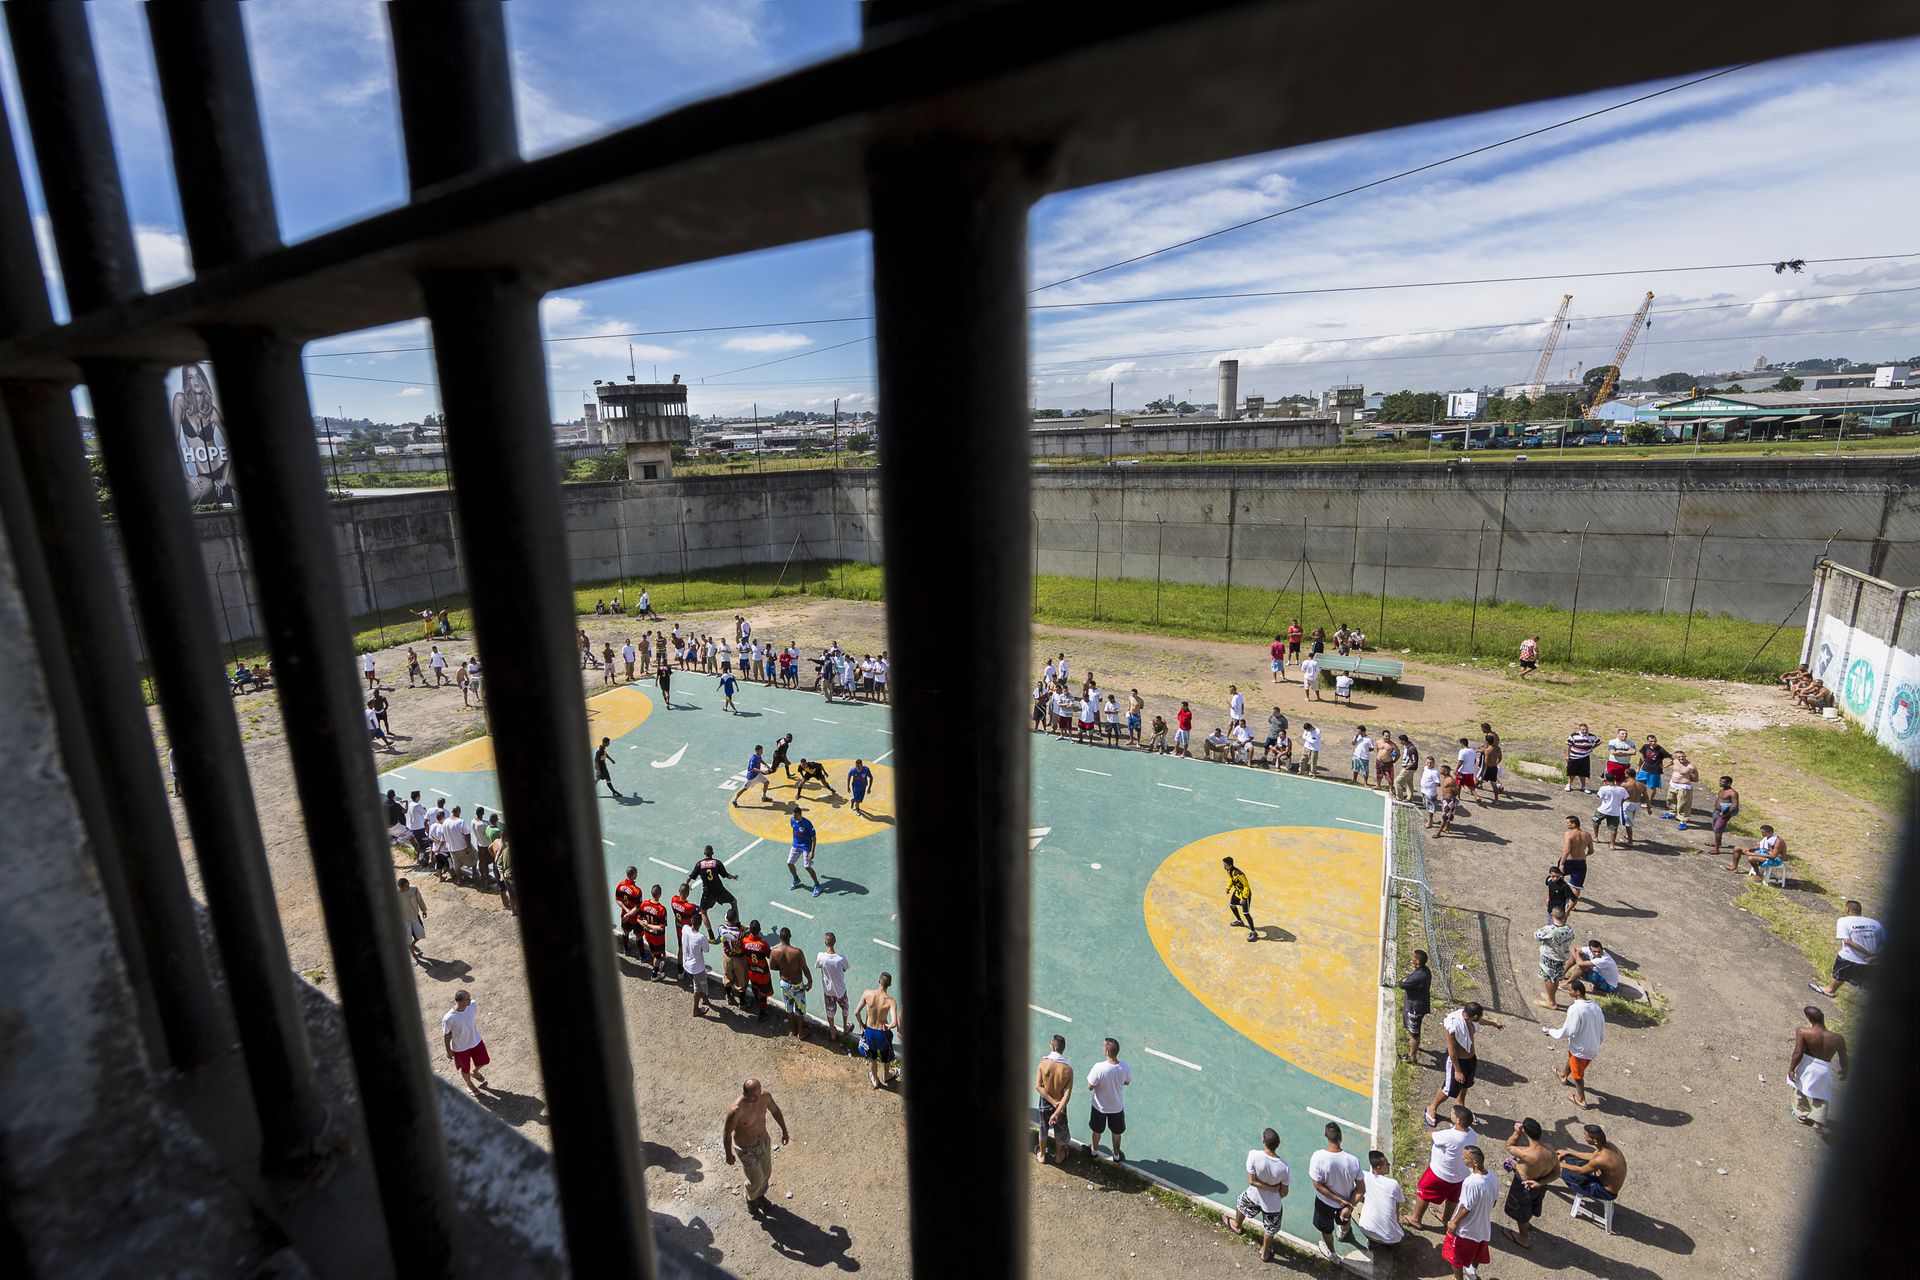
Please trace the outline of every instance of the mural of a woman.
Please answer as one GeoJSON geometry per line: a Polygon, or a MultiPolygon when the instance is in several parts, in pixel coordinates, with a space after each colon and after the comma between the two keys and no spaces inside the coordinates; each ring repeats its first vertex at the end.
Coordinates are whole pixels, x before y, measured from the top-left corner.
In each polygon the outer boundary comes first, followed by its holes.
{"type": "Polygon", "coordinates": [[[227,439],[222,418],[214,397],[207,373],[201,366],[189,365],[181,370],[181,389],[173,395],[171,415],[187,478],[190,501],[195,505],[233,501],[227,439]]]}

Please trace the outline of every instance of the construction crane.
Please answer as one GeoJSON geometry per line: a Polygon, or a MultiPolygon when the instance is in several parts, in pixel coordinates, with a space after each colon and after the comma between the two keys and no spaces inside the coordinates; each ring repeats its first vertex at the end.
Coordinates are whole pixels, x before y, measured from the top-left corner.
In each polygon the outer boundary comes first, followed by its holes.
{"type": "Polygon", "coordinates": [[[1642,329],[1649,326],[1649,311],[1655,295],[1649,291],[1632,319],[1609,367],[1605,377],[1584,415],[1589,420],[1594,418],[1597,410],[1612,398],[1626,360],[1642,329]]]}
{"type": "Polygon", "coordinates": [[[1527,388],[1527,396],[1530,401],[1538,401],[1543,392],[1547,375],[1560,335],[1566,327],[1566,321],[1572,297],[1564,295],[1527,388]]]}

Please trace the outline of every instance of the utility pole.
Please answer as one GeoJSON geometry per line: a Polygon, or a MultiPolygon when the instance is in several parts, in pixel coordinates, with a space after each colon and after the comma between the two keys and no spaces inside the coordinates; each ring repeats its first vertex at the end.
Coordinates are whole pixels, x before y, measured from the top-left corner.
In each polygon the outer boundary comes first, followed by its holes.
{"type": "Polygon", "coordinates": [[[757,401],[752,406],[752,418],[756,439],[756,458],[759,470],[764,474],[764,456],[760,425],[757,416],[757,401]]]}
{"type": "Polygon", "coordinates": [[[838,411],[839,399],[835,398],[833,405],[832,434],[833,446],[833,461],[835,469],[839,469],[841,465],[841,459],[838,432],[838,411]]]}
{"type": "Polygon", "coordinates": [[[1113,463],[1113,432],[1115,427],[1114,404],[1114,383],[1110,381],[1109,386],[1109,418],[1107,438],[1107,449],[1109,465],[1113,463]]]}

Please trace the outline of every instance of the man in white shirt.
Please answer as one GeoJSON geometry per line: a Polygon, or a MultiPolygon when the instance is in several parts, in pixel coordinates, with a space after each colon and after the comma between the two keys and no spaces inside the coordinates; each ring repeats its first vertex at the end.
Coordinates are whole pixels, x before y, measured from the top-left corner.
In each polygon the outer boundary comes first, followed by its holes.
{"type": "Polygon", "coordinates": [[[1625,787],[1616,781],[1608,780],[1596,792],[1597,802],[1593,825],[1593,834],[1596,841],[1604,823],[1609,833],[1608,844],[1610,848],[1616,846],[1628,793],[1625,787]]]}
{"type": "Polygon", "coordinates": [[[1351,1219],[1358,1202],[1355,1194],[1363,1171],[1358,1158],[1342,1149],[1343,1129],[1336,1123],[1328,1121],[1323,1131],[1327,1141],[1326,1147],[1314,1153],[1309,1163],[1309,1178],[1315,1190],[1313,1223],[1321,1238],[1322,1250],[1327,1258],[1337,1261],[1338,1255],[1334,1248],[1334,1235],[1337,1230],[1342,1241],[1353,1242],[1351,1219]]]}
{"type": "Polygon", "coordinates": [[[1286,1162],[1278,1156],[1279,1135],[1271,1127],[1262,1133],[1262,1148],[1249,1152],[1246,1164],[1248,1184],[1239,1197],[1233,1211],[1221,1213],[1221,1223],[1237,1235],[1248,1218],[1258,1218],[1262,1231],[1261,1263],[1271,1261],[1275,1241],[1280,1232],[1285,1198],[1289,1190],[1290,1170],[1286,1162]]]}
{"type": "Polygon", "coordinates": [[[1485,1170],[1483,1152],[1476,1146],[1469,1146],[1462,1152],[1469,1173],[1461,1188],[1458,1206],[1447,1223],[1447,1232],[1442,1248],[1442,1258],[1451,1265],[1456,1280],[1463,1277],[1466,1269],[1489,1261],[1493,1210],[1498,1197],[1497,1177],[1485,1170]]]}
{"type": "Polygon", "coordinates": [[[637,607],[637,613],[643,617],[651,613],[650,593],[643,587],[640,592],[637,607]]]}
{"type": "Polygon", "coordinates": [[[477,1029],[477,1006],[467,989],[455,991],[453,1007],[442,1019],[444,1049],[458,1071],[470,1094],[479,1099],[478,1086],[491,1088],[480,1069],[491,1063],[483,1038],[477,1029]]]}
{"type": "Polygon", "coordinates": [[[369,691],[374,690],[377,686],[377,672],[375,656],[370,650],[362,654],[362,667],[369,691]]]}
{"type": "Polygon", "coordinates": [[[1234,758],[1239,764],[1252,765],[1251,755],[1253,742],[1252,734],[1246,724],[1242,723],[1233,730],[1232,741],[1234,758]]]}
{"type": "Polygon", "coordinates": [[[1299,669],[1303,687],[1304,697],[1323,701],[1319,690],[1318,679],[1320,672],[1320,665],[1314,656],[1309,655],[1301,664],[1299,669]]]}
{"type": "Polygon", "coordinates": [[[1608,757],[1605,773],[1606,782],[1623,783],[1632,772],[1638,750],[1625,729],[1616,729],[1616,736],[1605,744],[1608,757]]]}
{"type": "Polygon", "coordinates": [[[429,665],[434,675],[436,687],[449,683],[446,673],[448,662],[446,657],[438,650],[436,646],[432,646],[429,658],[429,665]]]}
{"type": "Polygon", "coordinates": [[[1442,1083],[1422,1117],[1429,1127],[1437,1127],[1436,1110],[1443,1100],[1450,1098],[1463,1109],[1466,1095],[1474,1083],[1477,1067],[1475,1040],[1478,1029],[1483,1025],[1503,1029],[1505,1025],[1486,1017],[1483,1006],[1476,1001],[1470,1001],[1444,1016],[1445,1056],[1442,1083]]]}
{"type": "Polygon", "coordinates": [[[835,950],[836,936],[833,932],[826,932],[823,939],[825,949],[817,954],[814,966],[819,975],[825,1008],[825,1020],[829,1037],[842,1033],[851,1034],[852,1026],[846,984],[849,962],[847,958],[835,950]],[[837,1008],[842,1026],[836,1031],[835,1018],[837,1008]]]}
{"type": "Polygon", "coordinates": [[[635,666],[638,659],[638,652],[630,636],[621,649],[621,655],[624,666],[627,683],[633,682],[635,675],[635,666]]]}
{"type": "Polygon", "coordinates": [[[421,800],[421,793],[416,790],[410,793],[410,798],[405,817],[405,823],[417,853],[417,864],[425,866],[429,859],[429,848],[427,833],[428,810],[421,800]]]}
{"type": "Polygon", "coordinates": [[[1588,943],[1575,951],[1568,975],[1569,979],[1577,978],[1585,981],[1590,991],[1600,994],[1609,994],[1616,990],[1620,982],[1618,962],[1597,939],[1589,939],[1588,943]]]}
{"type": "Polygon", "coordinates": [[[1468,739],[1462,738],[1456,758],[1456,777],[1463,788],[1477,795],[1477,784],[1480,765],[1480,751],[1468,739]]]}
{"type": "Polygon", "coordinates": [[[1372,757],[1375,745],[1374,740],[1366,731],[1365,726],[1358,726],[1352,742],[1350,764],[1351,776],[1350,780],[1361,785],[1368,785],[1372,769],[1372,757]]]}
{"type": "Polygon", "coordinates": [[[462,808],[456,805],[452,810],[451,815],[442,825],[442,840],[456,879],[470,875],[473,870],[473,859],[471,855],[471,824],[462,817],[462,808]]]}
{"type": "Polygon", "coordinates": [[[1089,1151],[1097,1159],[1100,1153],[1099,1146],[1102,1133],[1110,1131],[1112,1135],[1112,1158],[1115,1163],[1123,1163],[1122,1138],[1126,1128],[1123,1091],[1131,1082],[1130,1067],[1118,1058],[1120,1045],[1116,1039],[1109,1037],[1102,1042],[1105,1059],[1090,1070],[1087,1079],[1091,1100],[1089,1127],[1091,1131],[1089,1151]]]}
{"type": "Polygon", "coordinates": [[[1096,686],[1088,689],[1079,709],[1077,732],[1078,739],[1092,745],[1097,735],[1096,730],[1101,694],[1096,686]]]}
{"type": "MultiPolygon", "coordinates": [[[[1302,751],[1299,772],[1302,776],[1311,777],[1317,775],[1317,765],[1322,743],[1322,732],[1314,725],[1309,722],[1303,724],[1302,741],[1302,751]]],[[[1309,657],[1308,662],[1313,662],[1309,657]]]]}
{"type": "Polygon", "coordinates": [[[1400,1210],[1404,1200],[1403,1188],[1392,1174],[1390,1162],[1383,1152],[1373,1149],[1368,1156],[1369,1170],[1364,1174],[1359,1192],[1360,1208],[1353,1218],[1369,1247],[1393,1246],[1404,1239],[1405,1232],[1400,1220],[1400,1210]]]}
{"type": "Polygon", "coordinates": [[[1467,1107],[1457,1104],[1452,1108],[1450,1123],[1432,1132],[1429,1164],[1420,1177],[1416,1191],[1416,1204],[1410,1226],[1421,1229],[1429,1205],[1442,1205],[1443,1218],[1458,1201],[1468,1173],[1462,1153],[1476,1141],[1477,1135],[1472,1128],[1473,1115],[1467,1107]]]}
{"type": "Polygon", "coordinates": [[[1336,675],[1334,683],[1335,702],[1345,701],[1350,703],[1352,698],[1353,680],[1350,673],[1342,671],[1336,675]]]}
{"type": "Polygon", "coordinates": [[[1230,685],[1229,711],[1229,729],[1245,723],[1245,704],[1244,697],[1237,689],[1237,685],[1230,685]]]}
{"type": "Polygon", "coordinates": [[[1566,1040],[1568,1059],[1564,1067],[1555,1066],[1555,1075],[1562,1083],[1571,1085],[1569,1096],[1583,1109],[1596,1105],[1587,1100],[1585,1085],[1586,1072],[1596,1058],[1604,1040],[1605,1024],[1604,1014],[1598,1005],[1589,998],[1586,983],[1577,978],[1566,984],[1573,998],[1561,1028],[1542,1028],[1550,1037],[1566,1040]]]}
{"type": "Polygon", "coordinates": [[[1865,916],[1859,901],[1849,900],[1845,904],[1846,914],[1837,920],[1835,936],[1840,946],[1831,970],[1831,980],[1825,987],[1815,982],[1808,983],[1810,988],[1830,997],[1835,996],[1842,983],[1851,983],[1864,991],[1885,941],[1885,928],[1878,920],[1865,916]]]}
{"type": "Polygon", "coordinates": [[[709,1007],[707,954],[710,940],[696,922],[682,926],[679,931],[679,954],[682,973],[689,979],[693,994],[693,1014],[698,1017],[704,1008],[709,1007]]]}

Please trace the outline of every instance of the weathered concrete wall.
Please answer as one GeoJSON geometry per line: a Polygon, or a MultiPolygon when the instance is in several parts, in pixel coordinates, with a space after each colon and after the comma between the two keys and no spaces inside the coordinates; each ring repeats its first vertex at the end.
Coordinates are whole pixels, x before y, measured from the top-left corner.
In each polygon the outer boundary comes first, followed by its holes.
{"type": "Polygon", "coordinates": [[[1329,419],[1279,419],[1221,423],[1200,421],[1177,424],[1135,424],[1108,429],[1100,423],[1074,428],[1034,430],[1031,434],[1034,457],[1097,457],[1138,453],[1195,453],[1339,445],[1342,430],[1329,419]]]}
{"type": "MultiPolygon", "coordinates": [[[[393,455],[366,459],[340,458],[336,464],[323,457],[323,465],[342,474],[370,472],[400,474],[436,472],[445,470],[448,465],[447,455],[442,450],[430,453],[393,455]]],[[[556,455],[562,463],[604,455],[611,447],[603,443],[556,445],[556,455]]]]}
{"type": "Polygon", "coordinates": [[[1188,467],[1038,470],[1035,481],[1035,535],[1042,574],[1153,579],[1270,588],[1298,579],[1303,556],[1324,591],[1426,598],[1469,598],[1477,587],[1482,598],[1571,606],[1577,578],[1581,608],[1686,612],[1698,565],[1698,610],[1776,623],[1803,598],[1829,535],[1833,560],[1905,583],[1920,575],[1920,463],[1883,460],[1704,460],[1639,462],[1458,462],[1451,465],[1188,467]]]}
{"type": "MultiPolygon", "coordinates": [[[[1577,583],[1581,608],[1686,612],[1699,568],[1697,609],[1776,623],[1806,594],[1813,565],[1832,535],[1832,559],[1898,583],[1920,583],[1920,462],[1873,459],[1653,461],[1652,462],[1459,462],[1449,465],[1035,468],[1033,530],[1041,573],[1215,584],[1277,589],[1299,574],[1303,547],[1315,581],[1327,592],[1446,598],[1480,597],[1569,606],[1577,583]]],[[[879,560],[878,477],[869,470],[772,473],[567,486],[564,492],[574,582],[628,580],[803,559],[879,560]]],[[[335,543],[352,613],[428,605],[464,592],[467,570],[456,547],[450,494],[438,492],[357,499],[336,505],[335,543]]],[[[236,642],[261,634],[236,515],[218,512],[197,517],[214,597],[236,642]]]]}

